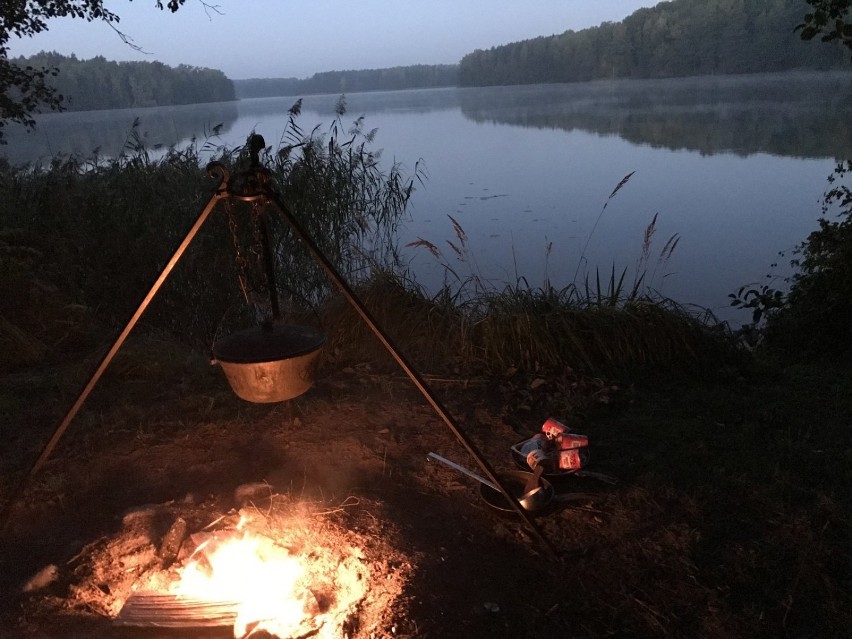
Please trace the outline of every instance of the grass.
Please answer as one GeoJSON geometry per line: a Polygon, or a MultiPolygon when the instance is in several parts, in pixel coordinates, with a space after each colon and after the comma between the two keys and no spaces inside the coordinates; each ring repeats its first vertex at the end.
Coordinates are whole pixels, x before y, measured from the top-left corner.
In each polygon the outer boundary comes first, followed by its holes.
{"type": "MultiPolygon", "coordinates": [[[[360,286],[359,295],[381,325],[410,357],[425,369],[436,372],[459,369],[500,376],[511,367],[531,373],[558,371],[567,367],[590,374],[613,376],[645,369],[668,369],[694,373],[738,362],[741,356],[724,328],[702,322],[675,304],[638,298],[618,306],[592,304],[581,308],[574,300],[551,291],[518,288],[469,298],[461,306],[448,288],[431,296],[410,282],[387,272],[377,272],[374,277],[360,286]]],[[[330,337],[330,350],[350,360],[368,359],[382,361],[382,348],[349,307],[339,300],[322,310],[322,322],[330,337]]]]}

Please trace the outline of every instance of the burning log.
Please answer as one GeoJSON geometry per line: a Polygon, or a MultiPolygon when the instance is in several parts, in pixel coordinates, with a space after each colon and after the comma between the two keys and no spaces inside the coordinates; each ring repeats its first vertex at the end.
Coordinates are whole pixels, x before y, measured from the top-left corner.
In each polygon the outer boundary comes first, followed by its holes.
{"type": "MultiPolygon", "coordinates": [[[[258,628],[280,637],[304,636],[318,629],[323,623],[317,601],[304,579],[306,571],[300,560],[270,538],[248,529],[249,518],[243,514],[234,530],[194,535],[189,540],[202,540],[185,563],[177,569],[177,580],[168,587],[169,592],[145,591],[133,593],[126,602],[115,621],[119,625],[172,628],[204,628],[233,626],[235,637],[244,637],[258,628]]],[[[165,568],[174,562],[187,535],[187,521],[179,516],[163,538],[160,554],[165,568]]]]}
{"type": "Polygon", "coordinates": [[[160,546],[159,554],[165,569],[172,565],[179,555],[181,547],[186,538],[188,525],[184,518],[178,517],[169,529],[163,539],[160,546]]]}
{"type": "Polygon", "coordinates": [[[121,626],[149,627],[183,629],[229,627],[233,626],[237,618],[237,609],[240,602],[220,602],[182,597],[174,594],[165,594],[157,592],[136,592],[130,596],[113,622],[121,626]]]}

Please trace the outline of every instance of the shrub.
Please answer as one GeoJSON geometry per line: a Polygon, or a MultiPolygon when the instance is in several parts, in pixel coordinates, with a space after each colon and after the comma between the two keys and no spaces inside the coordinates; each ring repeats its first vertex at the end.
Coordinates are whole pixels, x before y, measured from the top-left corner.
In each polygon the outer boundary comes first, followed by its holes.
{"type": "Polygon", "coordinates": [[[770,341],[790,349],[823,355],[843,357],[852,354],[852,331],[849,326],[852,315],[852,190],[846,181],[852,174],[852,160],[839,164],[829,179],[832,188],[824,195],[819,226],[795,251],[796,257],[792,263],[799,270],[792,280],[791,289],[783,308],[768,319],[767,332],[770,341]]]}

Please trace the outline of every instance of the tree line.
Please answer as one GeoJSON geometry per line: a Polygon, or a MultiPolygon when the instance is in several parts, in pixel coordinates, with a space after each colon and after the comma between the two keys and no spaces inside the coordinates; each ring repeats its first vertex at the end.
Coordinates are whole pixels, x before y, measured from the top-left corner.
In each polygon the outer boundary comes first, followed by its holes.
{"type": "MultiPolygon", "coordinates": [[[[542,38],[468,54],[457,70],[454,64],[436,68],[437,76],[457,74],[458,82],[445,78],[423,86],[472,85],[570,81],[603,77],[642,77],[737,72],[778,70],[789,68],[791,47],[802,61],[812,56],[793,41],[784,40],[780,49],[763,49],[768,58],[765,64],[739,62],[727,54],[727,45],[732,44],[738,49],[760,48],[757,42],[773,40],[771,27],[778,27],[777,33],[786,34],[793,23],[802,39],[838,40],[852,50],[852,0],[680,0],[637,11],[622,22],[548,38],[542,38]],[[652,72],[651,63],[661,57],[665,64],[652,72]],[[696,31],[703,15],[709,31],[696,31]],[[725,24],[718,19],[723,15],[739,20],[725,24]],[[602,60],[590,59],[590,53],[607,54],[602,60]],[[684,54],[683,60],[670,56],[674,52],[684,54]],[[575,47],[582,55],[572,59],[575,47]],[[530,64],[530,58],[536,59],[539,67],[530,64]],[[716,35],[724,38],[712,43],[716,35]],[[789,9],[796,6],[795,16],[789,9]]],[[[53,0],[34,2],[0,2],[0,144],[5,144],[4,129],[11,121],[32,129],[35,123],[32,115],[42,109],[62,109],[64,101],[50,83],[57,73],[56,68],[23,63],[7,58],[10,36],[28,37],[48,30],[48,22],[54,18],[67,17],[106,22],[123,37],[117,27],[120,17],[104,7],[104,0],[53,0]]],[[[261,95],[304,93],[300,82],[292,78],[293,84],[267,85],[261,95]]],[[[178,11],[186,0],[155,0],[156,9],[178,11]]],[[[356,90],[337,77],[339,87],[321,89],[327,91],[356,90]]],[[[215,11],[217,7],[201,0],[202,4],[215,11]]],[[[817,67],[824,68],[827,62],[818,61],[817,67]]],[[[262,91],[256,83],[251,91],[262,91]]],[[[386,88],[414,88],[390,85],[386,88]]]]}
{"type": "Polygon", "coordinates": [[[607,22],[595,27],[475,51],[461,58],[458,75],[460,86],[482,86],[585,81],[602,78],[654,78],[702,75],[774,72],[798,68],[830,69],[848,65],[848,55],[839,47],[812,47],[794,31],[809,9],[806,0],[675,0],[638,10],[618,23],[607,22]]]}
{"type": "Polygon", "coordinates": [[[233,81],[238,98],[250,98],[280,96],[298,96],[312,94],[333,94],[369,91],[394,90],[456,86],[458,81],[458,65],[412,65],[378,69],[335,71],[317,73],[306,79],[288,78],[257,78],[233,81]]]}
{"type": "Polygon", "coordinates": [[[87,60],[78,59],[75,55],[66,56],[53,52],[43,52],[27,58],[20,57],[12,61],[19,67],[47,68],[59,71],[47,79],[47,84],[63,97],[63,108],[70,110],[110,109],[227,101],[236,99],[233,83],[219,70],[182,65],[171,67],[159,62],[121,62],[109,61],[100,56],[87,60]]]}

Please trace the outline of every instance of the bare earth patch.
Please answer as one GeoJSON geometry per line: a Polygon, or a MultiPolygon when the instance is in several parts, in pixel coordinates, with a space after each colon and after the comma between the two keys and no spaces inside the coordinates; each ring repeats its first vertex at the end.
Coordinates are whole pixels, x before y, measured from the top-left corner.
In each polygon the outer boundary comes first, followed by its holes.
{"type": "MultiPolygon", "coordinates": [[[[0,639],[48,639],[94,637],[180,638],[186,631],[119,626],[114,620],[131,594],[172,583],[205,536],[234,534],[242,514],[251,516],[253,531],[308,567],[297,596],[307,617],[284,637],[333,636],[367,639],[398,637],[776,637],[785,625],[825,637],[845,623],[844,555],[837,552],[850,522],[847,510],[829,495],[801,506],[800,517],[770,487],[742,481],[743,469],[772,461],[751,453],[745,467],[733,455],[718,406],[692,401],[670,407],[662,393],[635,410],[628,403],[570,418],[575,429],[590,436],[591,470],[618,477],[616,486],[574,475],[554,480],[558,493],[585,492],[591,498],[562,504],[535,520],[561,556],[558,561],[547,555],[516,516],[495,511],[482,500],[475,481],[425,456],[433,451],[475,470],[474,462],[406,380],[352,368],[325,376],[305,396],[277,405],[252,405],[235,398],[217,372],[178,362],[154,375],[120,362],[115,373],[98,389],[16,510],[0,548],[0,639]],[[26,593],[21,586],[40,572],[42,581],[26,593]],[[169,557],[169,535],[183,538],[169,557]],[[177,520],[185,521],[185,533],[174,533],[177,520]]],[[[537,430],[556,405],[582,404],[549,378],[524,395],[525,408],[512,410],[505,392],[473,381],[445,379],[433,382],[440,396],[498,471],[514,468],[509,446],[537,430]]],[[[86,369],[6,376],[14,418],[3,429],[10,447],[2,459],[5,494],[49,434],[86,369]]],[[[195,636],[234,636],[231,627],[218,634],[209,629],[195,636]]]]}

